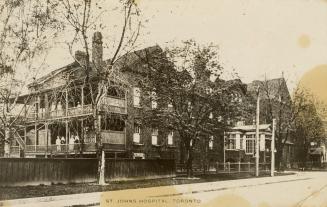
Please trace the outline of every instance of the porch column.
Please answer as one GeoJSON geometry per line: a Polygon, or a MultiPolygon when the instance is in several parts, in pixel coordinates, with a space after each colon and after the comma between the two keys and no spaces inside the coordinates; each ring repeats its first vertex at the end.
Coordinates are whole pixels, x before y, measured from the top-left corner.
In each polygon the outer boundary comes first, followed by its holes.
{"type": "Polygon", "coordinates": [[[84,102],[84,88],[82,84],[81,89],[81,104],[83,110],[84,102]]]}
{"type": "Polygon", "coordinates": [[[36,112],[36,120],[39,116],[40,108],[40,97],[38,94],[36,102],[36,110],[35,108],[36,112]]]}
{"type": "Polygon", "coordinates": [[[45,131],[46,145],[46,152],[45,156],[47,159],[48,155],[48,144],[49,146],[48,139],[48,123],[45,123],[45,131]]]}
{"type": "Polygon", "coordinates": [[[81,119],[81,140],[79,141],[83,140],[84,143],[84,121],[85,120],[81,119]]]}
{"type": "Polygon", "coordinates": [[[49,106],[48,95],[49,94],[45,93],[44,97],[45,99],[45,103],[44,101],[45,105],[45,117],[48,117],[49,113],[49,106]]]}
{"type": "Polygon", "coordinates": [[[68,116],[68,91],[66,88],[65,93],[65,101],[66,99],[65,104],[65,115],[68,116]]]}
{"type": "Polygon", "coordinates": [[[35,152],[36,152],[37,138],[37,123],[35,122],[34,126],[35,134],[34,139],[35,137],[35,144],[34,142],[35,148],[35,152]]]}
{"type": "Polygon", "coordinates": [[[65,136],[66,140],[66,156],[67,158],[68,150],[68,143],[69,139],[68,138],[69,134],[68,121],[69,120],[65,120],[65,134],[66,138],[65,136]]]}

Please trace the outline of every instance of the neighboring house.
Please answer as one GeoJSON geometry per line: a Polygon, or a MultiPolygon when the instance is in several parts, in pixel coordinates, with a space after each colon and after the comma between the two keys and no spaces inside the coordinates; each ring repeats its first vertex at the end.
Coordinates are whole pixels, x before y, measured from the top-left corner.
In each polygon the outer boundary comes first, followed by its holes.
{"type": "MultiPolygon", "coordinates": [[[[255,156],[256,125],[244,125],[244,122],[240,122],[240,123],[229,131],[225,133],[225,147],[224,152],[225,158],[225,162],[254,162],[255,156]]],[[[266,162],[270,162],[271,152],[271,146],[272,130],[270,124],[263,124],[259,126],[259,144],[260,158],[260,162],[264,163],[266,162]]]]}
{"type": "Polygon", "coordinates": [[[14,135],[25,157],[53,157],[62,156],[71,157],[76,156],[95,157],[99,148],[103,147],[107,157],[116,158],[133,158],[137,159],[152,158],[176,158],[177,139],[174,133],[161,133],[156,130],[143,127],[139,124],[138,115],[142,100],[142,92],[138,86],[138,80],[135,76],[135,72],[143,73],[145,66],[141,56],[161,55],[162,49],[158,46],[150,47],[124,55],[116,61],[112,67],[113,73],[109,79],[103,80],[101,76],[105,71],[99,73],[98,69],[109,67],[110,60],[102,60],[102,33],[95,33],[93,38],[91,70],[87,71],[79,65],[86,61],[84,53],[77,51],[75,55],[75,62],[53,71],[28,85],[29,93],[19,97],[19,102],[26,103],[24,114],[24,123],[19,126],[18,132],[14,135]],[[94,105],[97,94],[103,92],[96,107],[94,105]],[[98,126],[101,140],[96,140],[95,134],[98,126]],[[95,118],[95,107],[98,111],[95,118]],[[86,81],[86,71],[89,75],[86,81]]]}
{"type": "Polygon", "coordinates": [[[259,92],[260,100],[260,124],[271,124],[274,117],[277,123],[276,126],[276,137],[283,137],[279,140],[276,140],[276,149],[278,149],[278,145],[283,145],[283,154],[282,161],[288,166],[294,161],[295,157],[295,148],[294,144],[295,137],[292,137],[293,132],[291,119],[292,115],[292,109],[291,98],[286,82],[284,78],[278,78],[262,81],[254,81],[247,86],[248,93],[252,95],[253,98],[256,102],[257,98],[257,93],[258,87],[260,88],[259,92]]]}

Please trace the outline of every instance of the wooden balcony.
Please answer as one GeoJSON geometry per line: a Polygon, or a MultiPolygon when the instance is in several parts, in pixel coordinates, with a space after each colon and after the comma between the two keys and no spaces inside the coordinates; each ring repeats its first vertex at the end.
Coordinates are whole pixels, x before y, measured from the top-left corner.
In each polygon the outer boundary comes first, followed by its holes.
{"type": "MultiPolygon", "coordinates": [[[[78,144],[65,144],[57,145],[53,144],[45,145],[26,145],[25,148],[25,153],[28,154],[43,155],[47,154],[48,155],[53,154],[51,155],[62,154],[78,154],[81,152],[88,154],[96,153],[97,149],[96,143],[86,143],[82,144],[80,143],[78,144]]],[[[103,146],[105,151],[123,151],[126,149],[125,142],[126,138],[125,133],[124,131],[102,131],[101,134],[103,146]]]]}
{"type": "Polygon", "coordinates": [[[102,111],[106,111],[114,113],[122,114],[126,114],[127,112],[126,104],[126,100],[124,99],[118,99],[120,98],[106,96],[101,99],[99,103],[99,109],[102,111]]]}
{"type": "MultiPolygon", "coordinates": [[[[63,109],[59,109],[50,111],[44,111],[37,113],[30,112],[26,114],[26,120],[29,121],[41,120],[58,119],[74,117],[90,115],[92,114],[92,107],[89,103],[89,105],[85,105],[76,107],[70,107],[66,109],[68,110],[63,109]]],[[[100,111],[104,111],[113,113],[126,114],[127,112],[126,103],[125,99],[122,99],[110,97],[103,97],[99,103],[98,107],[100,111]]]]}

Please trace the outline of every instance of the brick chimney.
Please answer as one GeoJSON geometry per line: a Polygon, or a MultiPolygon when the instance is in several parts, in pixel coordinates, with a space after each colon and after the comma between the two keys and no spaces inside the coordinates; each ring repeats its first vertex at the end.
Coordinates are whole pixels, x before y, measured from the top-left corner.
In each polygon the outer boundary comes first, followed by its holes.
{"type": "Polygon", "coordinates": [[[98,71],[102,70],[103,55],[102,36],[101,32],[96,32],[93,34],[92,43],[92,61],[96,70],[98,71]]]}

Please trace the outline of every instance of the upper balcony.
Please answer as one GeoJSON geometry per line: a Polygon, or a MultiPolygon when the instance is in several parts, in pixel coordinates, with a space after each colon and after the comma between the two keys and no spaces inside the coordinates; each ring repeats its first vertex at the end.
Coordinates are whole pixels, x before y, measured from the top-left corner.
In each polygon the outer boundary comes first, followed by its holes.
{"type": "MultiPolygon", "coordinates": [[[[26,111],[26,116],[27,121],[34,121],[59,119],[75,117],[91,115],[93,113],[93,109],[91,104],[83,105],[79,105],[72,107],[66,106],[66,109],[62,107],[62,105],[55,107],[51,110],[52,107],[42,108],[38,107],[38,104],[34,104],[39,108],[35,110],[35,106],[30,109],[26,111]],[[37,114],[35,111],[38,111],[37,114]]],[[[126,99],[106,96],[99,101],[98,106],[98,110],[111,113],[127,114],[126,99]]]]}

